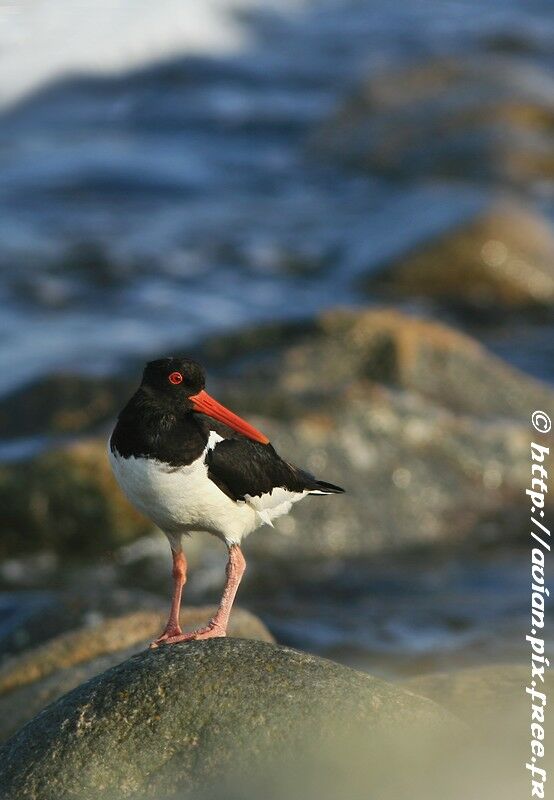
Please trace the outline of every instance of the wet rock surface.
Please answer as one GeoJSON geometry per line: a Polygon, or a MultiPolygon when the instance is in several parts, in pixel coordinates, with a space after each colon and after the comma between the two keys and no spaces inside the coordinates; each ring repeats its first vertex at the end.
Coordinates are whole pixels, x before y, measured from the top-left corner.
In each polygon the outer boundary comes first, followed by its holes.
{"type": "Polygon", "coordinates": [[[402,736],[461,737],[464,728],[440,706],[372,677],[299,652],[259,642],[227,639],[188,644],[142,653],[77,688],[37,716],[0,750],[0,781],[4,798],[87,798],[188,796],[199,787],[206,791],[224,778],[227,788],[240,776],[243,787],[269,770],[296,766],[303,764],[305,757],[325,771],[318,777],[333,776],[340,781],[361,763],[374,765],[372,781],[378,781],[379,759],[394,741],[397,749],[402,736]],[[358,761],[363,753],[367,762],[358,761]]]}
{"type": "Polygon", "coordinates": [[[442,300],[456,306],[480,309],[527,309],[539,306],[551,307],[554,302],[554,231],[550,223],[538,213],[517,205],[500,201],[495,203],[460,226],[416,247],[404,256],[386,265],[367,280],[366,287],[371,292],[382,290],[396,296],[424,296],[442,300]]]}
{"type": "Polygon", "coordinates": [[[321,153],[352,166],[405,179],[420,176],[479,180],[527,187],[534,181],[552,180],[554,173],[553,141],[554,121],[552,76],[534,66],[509,57],[476,56],[471,58],[441,58],[411,64],[389,71],[380,71],[370,76],[322,127],[315,139],[315,144],[321,153]]]}
{"type": "MultiPolygon", "coordinates": [[[[162,631],[166,620],[166,612],[140,611],[105,620],[97,625],[84,627],[61,635],[6,662],[0,668],[0,739],[4,741],[47,705],[85,681],[143,649],[162,631]]],[[[259,619],[243,609],[236,607],[231,616],[228,633],[229,637],[274,642],[273,637],[259,619]]],[[[185,608],[180,616],[183,630],[192,630],[206,623],[215,613],[216,607],[185,608]]]]}

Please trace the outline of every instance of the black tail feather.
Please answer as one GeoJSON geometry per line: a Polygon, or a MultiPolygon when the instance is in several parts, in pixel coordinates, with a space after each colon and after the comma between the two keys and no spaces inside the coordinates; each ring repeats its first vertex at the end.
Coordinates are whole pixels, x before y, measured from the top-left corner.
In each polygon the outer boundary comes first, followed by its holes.
{"type": "Polygon", "coordinates": [[[326,494],[344,493],[344,489],[338,486],[324,481],[316,480],[316,483],[319,491],[326,494]]]}
{"type": "Polygon", "coordinates": [[[310,493],[317,494],[335,494],[344,493],[345,490],[337,485],[316,479],[312,474],[295,466],[295,465],[288,463],[288,466],[295,474],[302,483],[302,490],[306,490],[310,493]]]}

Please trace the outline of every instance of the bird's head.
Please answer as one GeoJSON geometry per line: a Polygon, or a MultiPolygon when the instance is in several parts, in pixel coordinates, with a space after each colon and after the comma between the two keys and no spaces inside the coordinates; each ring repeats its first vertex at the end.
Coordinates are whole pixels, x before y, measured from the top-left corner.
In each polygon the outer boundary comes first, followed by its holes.
{"type": "Polygon", "coordinates": [[[172,407],[176,413],[201,413],[221,422],[250,439],[266,444],[270,441],[266,436],[210,396],[205,390],[206,377],[203,367],[195,361],[181,357],[171,357],[154,360],[146,364],[141,386],[153,395],[172,407]]]}
{"type": "Polygon", "coordinates": [[[181,405],[187,399],[203,390],[205,386],[205,373],[203,367],[195,361],[182,357],[168,357],[148,362],[145,367],[141,385],[157,395],[163,395],[181,405]]]}

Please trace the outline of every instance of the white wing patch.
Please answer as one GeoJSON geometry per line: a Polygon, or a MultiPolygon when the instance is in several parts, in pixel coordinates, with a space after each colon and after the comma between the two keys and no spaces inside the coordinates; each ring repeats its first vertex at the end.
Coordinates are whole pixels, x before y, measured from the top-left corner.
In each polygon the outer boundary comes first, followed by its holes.
{"type": "Polygon", "coordinates": [[[219,442],[223,441],[223,437],[214,431],[210,431],[207,444],[205,449],[202,454],[203,458],[209,450],[213,450],[219,442]]]}
{"type": "Polygon", "coordinates": [[[298,492],[293,492],[285,488],[279,487],[275,487],[270,493],[266,493],[259,496],[254,496],[245,495],[245,500],[247,504],[255,510],[263,523],[273,527],[273,519],[289,513],[292,505],[304,498],[308,493],[308,491],[298,492]]]}

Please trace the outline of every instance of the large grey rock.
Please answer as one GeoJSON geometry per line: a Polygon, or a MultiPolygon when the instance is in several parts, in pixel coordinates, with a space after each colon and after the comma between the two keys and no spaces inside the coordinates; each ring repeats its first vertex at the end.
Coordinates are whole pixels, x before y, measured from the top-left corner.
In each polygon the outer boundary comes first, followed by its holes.
{"type": "MultiPolygon", "coordinates": [[[[142,653],[86,683],[54,703],[22,729],[0,751],[0,784],[3,800],[53,800],[183,796],[214,785],[244,786],[267,773],[287,777],[289,769],[301,776],[304,763],[343,782],[349,772],[362,764],[366,778],[377,782],[384,753],[399,770],[403,765],[398,750],[408,737],[416,751],[418,739],[451,739],[463,735],[463,726],[437,705],[363,673],[296,651],[259,642],[226,639],[186,644],[142,653]]],[[[266,774],[265,785],[272,784],[266,774]]]]}
{"type": "MultiPolygon", "coordinates": [[[[47,705],[88,679],[121,662],[145,648],[162,631],[168,611],[148,611],[142,610],[104,620],[92,626],[88,625],[56,636],[45,643],[13,658],[0,666],[0,741],[6,740],[47,705]]],[[[228,632],[230,637],[273,642],[273,637],[260,619],[237,606],[232,612],[228,632]]],[[[215,613],[216,607],[186,607],[181,614],[181,623],[184,630],[192,630],[205,624],[215,613]]]]}

